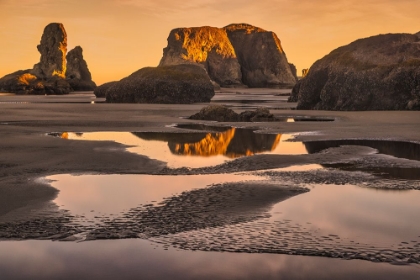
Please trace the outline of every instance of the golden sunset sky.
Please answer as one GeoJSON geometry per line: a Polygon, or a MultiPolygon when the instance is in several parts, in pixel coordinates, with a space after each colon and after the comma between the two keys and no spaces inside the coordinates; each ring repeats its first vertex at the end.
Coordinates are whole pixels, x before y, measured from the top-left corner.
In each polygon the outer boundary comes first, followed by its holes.
{"type": "Polygon", "coordinates": [[[60,22],[64,24],[68,37],[68,51],[79,44],[83,48],[85,57],[94,80],[98,85],[108,81],[118,80],[145,66],[157,66],[162,55],[162,50],[167,44],[167,37],[171,29],[179,27],[211,26],[222,27],[232,23],[248,23],[276,33],[280,39],[289,61],[297,66],[299,75],[302,68],[308,68],[317,60],[339,46],[347,44],[357,39],[383,33],[416,33],[420,31],[420,0],[246,0],[186,0],[180,1],[164,0],[14,0],[0,0],[0,38],[1,42],[0,61],[0,77],[17,70],[32,68],[39,60],[40,55],[37,50],[44,27],[51,22],[60,22]]]}

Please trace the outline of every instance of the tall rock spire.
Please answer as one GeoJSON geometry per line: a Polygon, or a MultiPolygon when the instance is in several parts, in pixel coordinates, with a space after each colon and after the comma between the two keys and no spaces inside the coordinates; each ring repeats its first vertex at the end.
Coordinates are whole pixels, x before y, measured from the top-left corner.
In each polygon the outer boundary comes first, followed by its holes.
{"type": "Polygon", "coordinates": [[[65,78],[66,68],[67,39],[67,35],[62,23],[51,23],[45,27],[40,43],[37,48],[41,55],[40,62],[34,65],[34,70],[33,68],[32,73],[38,77],[46,79],[56,76],[63,78],[65,78]]]}

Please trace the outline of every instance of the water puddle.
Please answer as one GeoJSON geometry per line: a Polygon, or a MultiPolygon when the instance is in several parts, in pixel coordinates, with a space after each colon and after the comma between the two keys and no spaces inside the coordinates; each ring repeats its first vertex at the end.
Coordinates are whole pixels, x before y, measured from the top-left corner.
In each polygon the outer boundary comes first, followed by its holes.
{"type": "Polygon", "coordinates": [[[76,133],[72,132],[54,133],[48,135],[64,138],[68,140],[101,141],[112,141],[129,146],[128,151],[166,162],[170,168],[184,167],[193,168],[214,166],[236,158],[258,154],[274,154],[289,155],[308,154],[303,143],[290,141],[295,137],[290,134],[269,134],[255,133],[253,129],[196,125],[177,125],[177,128],[188,129],[188,132],[108,132],[96,132],[76,133]]]}
{"type": "Polygon", "coordinates": [[[270,217],[261,219],[243,224],[229,225],[222,228],[211,228],[190,232],[183,232],[173,236],[163,236],[158,239],[163,243],[167,243],[178,248],[193,250],[200,250],[259,253],[272,253],[320,256],[349,259],[360,259],[378,262],[386,262],[394,264],[420,263],[420,219],[417,214],[420,210],[420,191],[388,191],[368,189],[350,185],[337,186],[333,185],[311,185],[310,192],[302,194],[276,204],[270,211],[270,217]]]}
{"type": "Polygon", "coordinates": [[[82,175],[78,176],[67,174],[49,176],[46,178],[52,185],[60,191],[58,196],[53,202],[62,209],[68,211],[76,217],[75,222],[82,224],[90,223],[94,224],[99,223],[106,219],[122,216],[130,210],[138,207],[145,206],[149,207],[156,206],[167,198],[181,195],[184,192],[202,189],[217,183],[228,183],[252,181],[260,181],[264,178],[258,176],[239,174],[195,175],[185,176],[124,175],[82,175]]]}
{"type": "MultiPolygon", "coordinates": [[[[74,227],[91,223],[93,227],[82,227],[80,231],[88,231],[87,239],[142,237],[163,245],[187,250],[291,254],[365,260],[398,264],[420,263],[420,198],[420,191],[389,191],[365,188],[352,185],[333,185],[311,184],[309,193],[296,186],[288,186],[279,179],[274,181],[266,181],[263,177],[241,174],[170,176],[133,175],[54,175],[47,178],[60,191],[54,202],[70,213],[74,227]]],[[[308,169],[312,170],[318,166],[309,165],[290,170],[308,169]]]]}

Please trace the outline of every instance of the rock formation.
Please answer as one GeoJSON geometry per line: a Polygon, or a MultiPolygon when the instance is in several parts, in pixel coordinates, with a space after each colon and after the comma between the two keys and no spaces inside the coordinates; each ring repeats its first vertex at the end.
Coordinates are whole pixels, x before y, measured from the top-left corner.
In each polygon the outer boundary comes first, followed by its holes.
{"type": "Polygon", "coordinates": [[[168,38],[168,45],[164,50],[159,66],[192,63],[203,65],[211,79],[223,87],[239,87],[244,85],[252,87],[268,87],[293,86],[297,80],[293,66],[289,65],[278,38],[274,33],[246,24],[235,24],[222,28],[209,27],[179,28],[171,31],[168,38]]]}
{"type": "Polygon", "coordinates": [[[19,94],[31,94],[35,95],[52,94],[68,94],[72,89],[69,84],[66,80],[58,76],[54,76],[48,79],[41,79],[32,74],[32,69],[27,70],[20,70],[5,76],[0,79],[0,92],[9,92],[19,94]]]}
{"type": "Polygon", "coordinates": [[[222,122],[263,122],[276,121],[277,119],[271,114],[267,108],[258,108],[254,111],[245,111],[239,114],[238,114],[231,109],[225,106],[221,105],[210,105],[203,108],[197,113],[189,117],[189,119],[200,120],[206,120],[222,122]]]}
{"type": "Polygon", "coordinates": [[[233,122],[238,121],[238,114],[231,109],[225,106],[219,105],[210,105],[203,108],[197,113],[189,117],[189,119],[200,120],[206,120],[222,122],[233,122]]]}
{"type": "Polygon", "coordinates": [[[101,98],[106,97],[106,91],[111,87],[117,83],[117,81],[111,81],[113,82],[108,82],[103,84],[99,86],[94,89],[94,93],[97,98],[101,98]]]}
{"type": "Polygon", "coordinates": [[[212,80],[222,86],[236,86],[241,85],[241,70],[234,50],[228,38],[225,30],[206,26],[207,27],[187,28],[179,28],[171,31],[168,38],[168,46],[164,49],[164,53],[159,66],[183,64],[188,63],[198,63],[204,67],[212,80]]]}
{"type": "Polygon", "coordinates": [[[92,90],[96,86],[91,79],[90,73],[84,60],[82,55],[81,48],[77,47],[74,51],[69,52],[70,70],[68,74],[66,70],[67,36],[63,24],[59,23],[51,23],[45,27],[40,43],[37,47],[41,55],[40,62],[34,65],[34,69],[22,70],[6,75],[0,79],[0,91],[21,94],[66,94],[72,91],[83,90],[92,90]],[[69,77],[68,82],[65,76],[69,77]],[[74,79],[76,76],[81,78],[74,79]],[[77,66],[76,59],[79,63],[77,66]]]}
{"type": "Polygon", "coordinates": [[[67,40],[67,35],[65,30],[63,24],[59,23],[51,23],[45,27],[40,43],[37,48],[41,55],[40,62],[34,65],[34,69],[30,73],[42,79],[47,79],[56,76],[60,77],[65,78],[66,66],[67,40]]]}
{"type": "Polygon", "coordinates": [[[292,74],[294,78],[294,81],[292,85],[293,85],[297,82],[298,78],[297,74],[297,70],[296,66],[292,63],[288,63],[292,74]]]}
{"type": "Polygon", "coordinates": [[[91,91],[96,88],[96,84],[92,80],[91,74],[89,70],[86,62],[83,57],[83,50],[80,46],[76,46],[73,50],[69,51],[66,57],[67,61],[66,79],[69,83],[73,90],[78,91],[91,91]]]}
{"type": "Polygon", "coordinates": [[[240,64],[242,72],[242,79],[243,83],[251,87],[266,87],[293,86],[297,81],[296,73],[294,74],[288,62],[280,41],[276,34],[248,24],[232,24],[224,27],[234,48],[240,64]]]}
{"type": "Polygon", "coordinates": [[[201,66],[184,64],[182,65],[176,65],[156,67],[147,67],[139,70],[111,86],[106,92],[106,101],[114,103],[161,103],[184,104],[199,102],[209,102],[214,95],[214,91],[213,86],[205,70],[201,66]]]}
{"type": "Polygon", "coordinates": [[[420,37],[410,34],[386,34],[358,40],[348,45],[338,48],[312,65],[306,77],[300,80],[293,89],[292,94],[289,101],[298,101],[297,109],[340,110],[420,110],[420,37]]]}

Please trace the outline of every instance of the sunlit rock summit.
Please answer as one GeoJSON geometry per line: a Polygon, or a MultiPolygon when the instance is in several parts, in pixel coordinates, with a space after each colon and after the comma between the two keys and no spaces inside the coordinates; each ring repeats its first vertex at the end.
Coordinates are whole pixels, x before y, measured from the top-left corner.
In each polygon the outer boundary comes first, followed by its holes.
{"type": "Polygon", "coordinates": [[[247,24],[232,24],[222,28],[210,27],[178,28],[171,31],[168,38],[168,45],[164,50],[159,66],[191,63],[202,65],[212,80],[224,87],[236,87],[240,86],[259,87],[279,87],[292,86],[296,83],[297,78],[288,62],[280,41],[275,33],[247,24]]]}
{"type": "Polygon", "coordinates": [[[168,38],[168,45],[164,50],[164,54],[160,62],[159,66],[174,65],[190,63],[196,63],[203,66],[207,71],[212,80],[223,86],[241,85],[241,68],[236,56],[235,51],[229,39],[225,30],[213,27],[207,27],[187,28],[180,28],[172,30],[168,38]]]}
{"type": "Polygon", "coordinates": [[[420,33],[414,34],[390,34],[380,35],[358,40],[348,45],[340,47],[313,64],[306,76],[297,83],[293,90],[289,101],[297,102],[297,109],[338,110],[420,110],[420,33]]]}
{"type": "Polygon", "coordinates": [[[66,94],[71,91],[86,90],[92,90],[96,87],[95,83],[91,80],[91,75],[83,58],[81,47],[76,47],[75,50],[70,51],[66,63],[67,45],[67,35],[63,24],[59,23],[51,23],[45,27],[40,43],[37,48],[41,55],[40,62],[34,65],[33,69],[24,70],[20,70],[5,76],[0,79],[0,91],[21,94],[66,94]]]}

